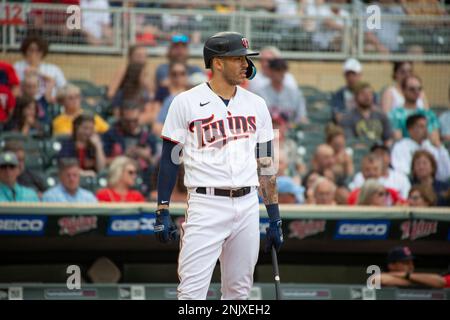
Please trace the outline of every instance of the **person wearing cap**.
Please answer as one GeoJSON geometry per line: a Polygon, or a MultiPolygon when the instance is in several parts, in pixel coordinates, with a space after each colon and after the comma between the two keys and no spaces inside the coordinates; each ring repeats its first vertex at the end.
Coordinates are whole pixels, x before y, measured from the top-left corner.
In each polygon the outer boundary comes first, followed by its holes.
{"type": "Polygon", "coordinates": [[[20,174],[19,162],[14,152],[2,152],[0,155],[0,202],[39,202],[39,198],[36,192],[32,189],[21,185],[17,183],[17,179],[20,174]]]}
{"type": "Polygon", "coordinates": [[[304,202],[304,198],[303,194],[304,192],[304,188],[298,185],[296,185],[293,179],[287,176],[281,176],[277,178],[278,196],[279,203],[284,204],[300,204],[304,202]]]}
{"type": "Polygon", "coordinates": [[[353,90],[357,83],[361,81],[362,73],[362,66],[359,61],[353,58],[351,58],[346,60],[343,66],[343,72],[345,80],[345,86],[341,88],[333,94],[330,104],[332,109],[333,119],[336,123],[340,122],[344,114],[350,111],[356,107],[356,104],[354,100],[353,90]]]}
{"type": "MultiPolygon", "coordinates": [[[[391,159],[390,148],[385,145],[381,142],[377,142],[371,147],[370,152],[376,156],[382,159],[382,169],[381,176],[377,179],[384,187],[393,189],[397,190],[404,199],[408,198],[409,191],[411,187],[411,184],[407,176],[403,173],[399,171],[394,169],[391,165],[391,159]]],[[[358,172],[354,177],[350,185],[352,190],[361,187],[364,183],[365,179],[362,172],[358,172]]]]}
{"type": "MultiPolygon", "coordinates": [[[[261,66],[259,71],[251,81],[249,81],[249,85],[248,89],[253,92],[255,92],[259,90],[263,87],[270,83],[269,73],[270,75],[269,62],[271,59],[281,58],[281,53],[279,49],[273,46],[268,46],[261,49],[260,54],[259,61],[261,66]]],[[[283,79],[283,86],[289,86],[294,88],[298,88],[298,84],[295,78],[292,73],[286,72],[285,76],[283,79]]]]}
{"type": "Polygon", "coordinates": [[[269,74],[270,82],[256,91],[255,93],[263,98],[268,106],[271,113],[280,112],[287,114],[289,118],[295,124],[308,122],[306,105],[304,97],[302,93],[298,88],[285,85],[284,79],[288,70],[288,65],[286,60],[279,58],[269,60],[269,74]]]}
{"type": "Polygon", "coordinates": [[[386,115],[380,112],[375,110],[374,99],[374,93],[370,84],[366,82],[358,82],[354,88],[354,98],[357,106],[344,115],[340,124],[344,129],[348,138],[364,138],[369,140],[378,141],[382,140],[385,145],[392,145],[392,135],[390,123],[386,115]]]}
{"type": "Polygon", "coordinates": [[[388,272],[381,272],[381,286],[385,287],[389,286],[398,287],[413,287],[413,286],[437,288],[444,288],[446,284],[446,280],[441,275],[432,273],[422,273],[414,272],[415,267],[414,264],[414,257],[409,247],[404,246],[393,247],[388,253],[387,258],[387,266],[388,272]]]}
{"type": "Polygon", "coordinates": [[[189,57],[189,51],[188,47],[189,43],[189,36],[182,34],[177,34],[172,36],[170,45],[168,49],[167,54],[168,63],[161,64],[157,67],[156,72],[156,92],[162,88],[160,87],[167,87],[169,79],[169,65],[175,62],[181,62],[187,66],[187,72],[188,76],[198,72],[204,72],[199,66],[193,65],[188,64],[187,61],[189,57]]]}

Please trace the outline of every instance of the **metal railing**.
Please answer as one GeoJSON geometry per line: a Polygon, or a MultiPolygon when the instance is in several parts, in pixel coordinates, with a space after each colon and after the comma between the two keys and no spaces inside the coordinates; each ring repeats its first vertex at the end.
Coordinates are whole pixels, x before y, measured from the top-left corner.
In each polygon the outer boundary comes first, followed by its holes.
{"type": "Polygon", "coordinates": [[[308,15],[304,14],[295,15],[277,14],[264,11],[233,11],[225,14],[212,10],[122,7],[112,7],[107,10],[82,9],[81,14],[81,22],[85,14],[95,15],[107,13],[110,17],[110,37],[93,43],[83,28],[79,30],[69,30],[60,17],[68,19],[67,6],[55,5],[6,3],[19,19],[13,22],[10,16],[6,17],[4,7],[0,11],[0,44],[3,52],[19,49],[22,40],[32,28],[50,41],[52,52],[67,52],[113,54],[124,54],[130,44],[145,43],[151,55],[165,55],[172,34],[179,33],[189,34],[191,55],[201,57],[203,44],[207,37],[216,32],[227,30],[238,31],[246,35],[255,50],[269,45],[278,47],[288,59],[310,59],[333,60],[353,56],[363,60],[385,60],[404,59],[434,61],[450,61],[450,16],[380,15],[380,29],[370,30],[367,25],[367,18],[364,7],[347,7],[344,16],[330,18],[323,14],[308,15]],[[53,16],[48,12],[59,12],[59,18],[52,22],[53,16]]]}

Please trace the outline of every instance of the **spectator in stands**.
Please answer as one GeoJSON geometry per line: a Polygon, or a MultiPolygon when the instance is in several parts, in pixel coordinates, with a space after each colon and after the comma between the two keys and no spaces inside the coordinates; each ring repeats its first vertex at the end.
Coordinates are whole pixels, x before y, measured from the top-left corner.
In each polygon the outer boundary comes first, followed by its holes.
{"type": "MultiPolygon", "coordinates": [[[[54,88],[59,89],[66,85],[66,80],[64,75],[60,68],[53,64],[43,62],[48,52],[48,44],[46,40],[41,37],[34,35],[30,35],[23,40],[20,49],[25,59],[15,63],[14,67],[21,81],[25,79],[28,74],[33,73],[37,73],[40,79],[40,85],[38,95],[39,98],[45,94],[49,82],[56,87],[54,88]]],[[[57,91],[53,90],[52,97],[54,100],[57,91]]],[[[55,101],[48,101],[51,103],[55,101]]]]}
{"type": "MultiPolygon", "coordinates": [[[[260,67],[254,78],[249,82],[249,90],[253,92],[260,92],[263,87],[267,86],[270,82],[269,73],[270,75],[269,61],[277,58],[281,58],[281,53],[279,49],[273,46],[269,46],[261,49],[260,53],[259,58],[260,67]]],[[[295,78],[292,73],[286,71],[283,81],[283,86],[288,86],[294,88],[298,88],[298,84],[295,78]]]]}
{"type": "Polygon", "coordinates": [[[44,95],[39,96],[39,78],[36,73],[29,73],[21,83],[23,96],[27,96],[33,98],[37,106],[37,118],[44,124],[50,124],[51,118],[49,112],[49,101],[53,101],[52,94],[54,87],[54,82],[50,81],[46,82],[46,90],[44,95]]]}
{"type": "MultiPolygon", "coordinates": [[[[390,149],[382,143],[376,143],[371,147],[370,152],[381,159],[382,159],[382,170],[381,175],[378,179],[378,182],[382,184],[384,187],[393,189],[398,190],[401,196],[406,199],[408,195],[411,185],[407,176],[403,173],[392,168],[391,165],[391,158],[390,149]]],[[[363,184],[365,180],[363,172],[358,172],[354,177],[350,185],[352,190],[356,188],[360,188],[363,184]]],[[[365,166],[364,159],[362,167],[367,171],[369,170],[365,166]]],[[[366,177],[368,174],[366,172],[366,177]]]]}
{"type": "Polygon", "coordinates": [[[334,172],[335,160],[335,155],[334,151],[332,147],[326,144],[319,144],[316,149],[314,155],[312,159],[312,171],[316,172],[320,175],[326,177],[332,181],[336,181],[336,177],[334,172]]]}
{"type": "Polygon", "coordinates": [[[310,16],[320,17],[315,27],[315,31],[312,36],[313,45],[316,50],[325,51],[338,51],[342,50],[342,44],[344,40],[345,21],[350,18],[350,13],[341,6],[347,2],[346,0],[334,0],[332,1],[322,2],[315,4],[308,5],[306,8],[306,14],[310,16]]]}
{"type": "Polygon", "coordinates": [[[392,164],[395,169],[409,175],[411,171],[411,166],[413,155],[417,150],[422,149],[429,151],[435,159],[437,164],[436,178],[437,180],[446,181],[450,178],[450,159],[449,152],[441,145],[440,141],[432,141],[428,139],[427,126],[427,118],[421,114],[414,114],[407,117],[406,126],[408,130],[409,136],[402,139],[395,144],[392,151],[392,164]]]}
{"type": "Polygon", "coordinates": [[[16,156],[13,152],[2,152],[0,155],[0,202],[38,202],[39,198],[36,192],[32,189],[21,185],[17,183],[17,179],[20,173],[19,163],[16,156]]]}
{"type": "Polygon", "coordinates": [[[83,30],[86,35],[87,42],[90,44],[99,45],[107,45],[112,43],[112,39],[113,35],[111,25],[111,21],[109,9],[109,4],[108,0],[80,0],[80,4],[82,16],[81,15],[82,21],[83,30]],[[94,11],[96,10],[103,10],[101,11],[94,11]]]}
{"type": "Polygon", "coordinates": [[[299,186],[295,182],[291,177],[285,176],[277,177],[278,201],[283,204],[300,204],[304,202],[304,198],[303,195],[304,191],[303,187],[299,186]]]}
{"type": "Polygon", "coordinates": [[[432,110],[419,107],[419,100],[422,90],[422,82],[420,78],[411,74],[405,78],[402,83],[402,88],[405,99],[404,105],[390,111],[389,116],[394,132],[394,139],[398,140],[409,135],[406,126],[406,119],[411,115],[417,113],[423,114],[427,119],[429,133],[439,139],[439,124],[437,116],[432,110]]]}
{"type": "MultiPolygon", "coordinates": [[[[447,142],[450,141],[450,110],[447,111],[442,113],[439,118],[439,121],[441,129],[441,136],[442,140],[447,142]]],[[[449,102],[450,104],[450,85],[449,87],[448,96],[449,102]]]]}
{"type": "Polygon", "coordinates": [[[137,165],[134,160],[124,156],[119,156],[113,160],[109,168],[108,179],[108,187],[98,190],[97,195],[97,199],[102,202],[144,202],[145,200],[143,195],[139,192],[135,190],[132,190],[136,182],[137,172],[137,165]]]}
{"type": "Polygon", "coordinates": [[[74,158],[78,160],[80,174],[83,176],[94,176],[105,168],[106,162],[106,158],[104,153],[102,141],[99,135],[94,130],[94,117],[88,113],[83,113],[76,117],[73,122],[73,132],[71,137],[62,140],[62,146],[58,156],[59,159],[70,158],[74,158]]]}
{"type": "Polygon", "coordinates": [[[130,63],[127,68],[124,76],[114,97],[112,102],[113,112],[116,118],[119,116],[119,108],[127,101],[132,101],[141,109],[143,114],[147,118],[146,123],[151,123],[156,117],[158,110],[149,109],[148,105],[151,100],[151,93],[149,89],[150,83],[150,78],[145,63],[130,63]],[[150,115],[145,114],[149,111],[150,115]]]}
{"type": "Polygon", "coordinates": [[[155,135],[160,136],[164,122],[167,116],[168,111],[171,104],[176,95],[187,90],[189,86],[187,74],[187,68],[185,64],[175,62],[169,66],[169,80],[168,89],[169,95],[164,99],[155,123],[152,129],[155,135]]]}
{"type": "Polygon", "coordinates": [[[327,178],[323,177],[319,177],[315,182],[312,188],[314,199],[314,204],[319,205],[335,205],[336,203],[335,199],[336,195],[337,188],[335,184],[327,178]]]}
{"type": "Polygon", "coordinates": [[[183,34],[177,34],[172,36],[170,45],[167,53],[168,63],[165,63],[158,66],[156,72],[156,92],[161,87],[168,87],[169,65],[172,63],[177,62],[181,62],[187,66],[187,72],[189,76],[195,73],[204,71],[199,67],[194,65],[186,64],[189,57],[189,51],[188,47],[189,43],[189,37],[183,34]]]}
{"type": "Polygon", "coordinates": [[[341,179],[345,180],[349,177],[353,176],[354,172],[353,160],[351,155],[346,151],[346,142],[344,132],[342,128],[331,123],[326,127],[326,140],[327,144],[333,148],[335,157],[335,164],[333,168],[335,175],[341,179]]]}
{"type": "Polygon", "coordinates": [[[382,186],[387,193],[386,200],[387,205],[399,204],[403,204],[404,201],[396,187],[393,188],[385,186],[380,182],[382,175],[383,159],[372,153],[365,156],[362,160],[361,168],[362,168],[363,183],[361,187],[356,187],[350,184],[352,191],[349,195],[348,200],[348,204],[353,205],[357,202],[358,197],[364,185],[368,181],[375,181],[378,185],[382,186]]]}
{"type": "Polygon", "coordinates": [[[388,199],[389,194],[385,187],[379,183],[376,179],[367,179],[359,191],[357,201],[357,205],[376,206],[389,206],[388,202],[387,197],[388,199]]]}
{"type": "Polygon", "coordinates": [[[303,180],[304,193],[305,201],[306,204],[314,204],[315,201],[314,198],[313,186],[317,180],[317,179],[321,177],[322,176],[318,173],[313,171],[310,171],[310,172],[306,174],[303,180]]]}
{"type": "Polygon", "coordinates": [[[36,103],[33,98],[27,96],[21,97],[16,100],[16,106],[10,121],[6,126],[7,130],[12,131],[18,132],[25,136],[43,137],[44,133],[44,129],[42,125],[38,119],[38,112],[36,103]]]}
{"type": "MultiPolygon", "coordinates": [[[[382,27],[369,29],[368,24],[364,23],[365,33],[365,51],[376,51],[382,53],[387,54],[391,51],[399,51],[399,43],[398,38],[399,38],[402,20],[394,18],[383,18],[383,16],[389,15],[400,16],[404,16],[405,14],[401,6],[397,5],[395,0],[380,0],[376,2],[376,4],[380,10],[382,27]]],[[[361,6],[364,11],[362,14],[367,19],[368,17],[365,6],[361,6]]]]}
{"type": "Polygon", "coordinates": [[[435,178],[438,166],[434,156],[429,152],[425,150],[417,150],[414,154],[412,158],[411,167],[411,180],[413,184],[418,184],[425,185],[429,190],[433,190],[437,197],[437,206],[449,206],[450,202],[448,198],[448,193],[450,189],[450,183],[447,181],[440,181],[435,178]]]}
{"type": "Polygon", "coordinates": [[[374,103],[374,93],[369,83],[365,82],[359,82],[354,89],[356,107],[344,116],[341,123],[346,132],[347,137],[356,137],[376,141],[383,141],[386,145],[390,145],[392,143],[391,136],[391,129],[389,121],[386,115],[376,110],[374,103]]]}
{"type": "Polygon", "coordinates": [[[10,140],[5,143],[5,145],[2,152],[13,152],[16,156],[20,173],[19,177],[17,178],[17,182],[21,185],[32,189],[36,191],[40,197],[47,188],[44,178],[39,172],[26,168],[25,161],[26,155],[27,157],[22,141],[10,140]]]}
{"type": "Polygon", "coordinates": [[[10,91],[14,97],[15,97],[20,95],[20,89],[19,84],[20,82],[17,74],[13,66],[8,62],[0,60],[0,85],[6,86],[10,91]]]}
{"type": "Polygon", "coordinates": [[[412,186],[409,193],[408,198],[408,205],[412,207],[426,207],[435,206],[437,202],[437,198],[436,195],[432,189],[425,185],[419,184],[412,186]]]}
{"type": "Polygon", "coordinates": [[[20,90],[18,86],[19,82],[17,75],[12,65],[4,61],[0,61],[0,124],[7,122],[11,115],[16,104],[15,97],[18,96],[20,90]]]}
{"type": "Polygon", "coordinates": [[[272,115],[272,124],[274,131],[275,138],[273,148],[280,151],[274,155],[279,157],[278,161],[279,165],[279,175],[287,175],[294,179],[295,182],[299,184],[301,181],[301,175],[305,174],[307,170],[306,166],[302,158],[298,156],[298,146],[295,141],[287,136],[288,132],[288,121],[282,113],[274,112],[272,115]]]}
{"type": "MultiPolygon", "coordinates": [[[[79,115],[83,112],[81,105],[81,92],[80,88],[72,84],[68,84],[62,88],[58,92],[58,103],[64,106],[64,113],[59,115],[54,119],[52,123],[53,127],[53,135],[71,135],[73,131],[73,120],[79,115]]],[[[94,115],[95,128],[95,132],[102,134],[109,129],[109,124],[98,115],[94,115]]]]}
{"type": "Polygon", "coordinates": [[[414,262],[415,257],[412,255],[411,250],[405,246],[403,247],[395,247],[390,250],[387,257],[387,266],[388,272],[381,272],[381,286],[386,287],[420,287],[443,288],[445,285],[445,278],[437,274],[427,273],[422,273],[414,272],[415,267],[414,262]]]}
{"type": "Polygon", "coordinates": [[[64,158],[59,160],[58,169],[59,183],[45,192],[42,201],[45,202],[54,202],[77,203],[97,203],[97,199],[93,193],[80,187],[80,168],[77,160],[73,158],[64,158]]]}
{"type": "Polygon", "coordinates": [[[273,59],[269,61],[269,73],[270,83],[261,88],[255,92],[265,100],[271,112],[281,112],[286,114],[293,124],[306,123],[308,122],[305,100],[301,91],[297,88],[284,85],[284,78],[288,68],[287,60],[281,59],[273,59]]]}
{"type": "Polygon", "coordinates": [[[356,108],[356,103],[354,97],[354,89],[361,80],[362,74],[362,67],[359,61],[353,58],[348,58],[345,62],[343,66],[344,77],[345,79],[346,85],[334,93],[331,99],[330,104],[332,109],[332,113],[334,122],[339,123],[342,121],[343,116],[356,108]]]}
{"type": "Polygon", "coordinates": [[[156,148],[157,139],[146,126],[139,125],[140,110],[133,104],[123,106],[120,110],[120,116],[118,121],[103,136],[103,141],[104,151],[107,158],[107,163],[111,163],[118,155],[125,155],[137,161],[139,173],[143,180],[146,187],[151,190],[153,188],[150,178],[154,169],[157,149],[156,148]]]}
{"type": "MultiPolygon", "coordinates": [[[[393,62],[393,73],[392,77],[394,81],[394,84],[384,90],[382,97],[381,104],[382,109],[385,114],[389,114],[393,109],[403,107],[405,104],[405,97],[402,88],[402,84],[405,79],[413,74],[413,66],[412,62],[406,61],[399,62],[393,62]]],[[[427,99],[424,91],[421,91],[419,97],[417,101],[417,107],[421,109],[428,109],[428,104],[427,99]]]]}
{"type": "MultiPolygon", "coordinates": [[[[107,95],[108,99],[112,99],[116,94],[130,64],[145,64],[148,58],[147,49],[144,45],[131,45],[128,50],[128,60],[126,65],[119,67],[115,75],[112,79],[108,87],[107,95]]],[[[147,92],[151,92],[151,88],[148,88],[147,92]]]]}

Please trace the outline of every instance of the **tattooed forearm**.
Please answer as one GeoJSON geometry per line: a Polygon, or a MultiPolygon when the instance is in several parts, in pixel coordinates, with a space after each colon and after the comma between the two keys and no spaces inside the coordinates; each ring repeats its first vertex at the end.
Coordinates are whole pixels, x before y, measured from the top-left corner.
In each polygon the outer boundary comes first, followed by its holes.
{"type": "Polygon", "coordinates": [[[276,175],[274,171],[272,158],[268,157],[264,157],[266,158],[261,158],[257,159],[258,169],[258,173],[260,188],[264,203],[266,205],[278,203],[278,195],[276,181],[276,175]]]}

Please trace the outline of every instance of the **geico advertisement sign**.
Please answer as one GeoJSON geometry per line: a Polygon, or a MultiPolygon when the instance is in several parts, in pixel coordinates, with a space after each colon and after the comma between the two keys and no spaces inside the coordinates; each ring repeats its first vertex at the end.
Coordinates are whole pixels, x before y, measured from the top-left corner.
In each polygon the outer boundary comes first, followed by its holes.
{"type": "Polygon", "coordinates": [[[111,216],[108,223],[108,227],[107,234],[112,236],[123,235],[125,236],[130,235],[146,234],[146,235],[155,233],[154,232],[155,214],[141,214],[143,215],[120,216],[111,216]]]}
{"type": "Polygon", "coordinates": [[[39,215],[0,215],[0,235],[44,235],[45,229],[47,222],[47,217],[39,215]]]}
{"type": "Polygon", "coordinates": [[[390,221],[388,220],[341,220],[337,223],[335,232],[334,239],[376,239],[380,240],[387,239],[388,233],[389,235],[390,221]]]}

